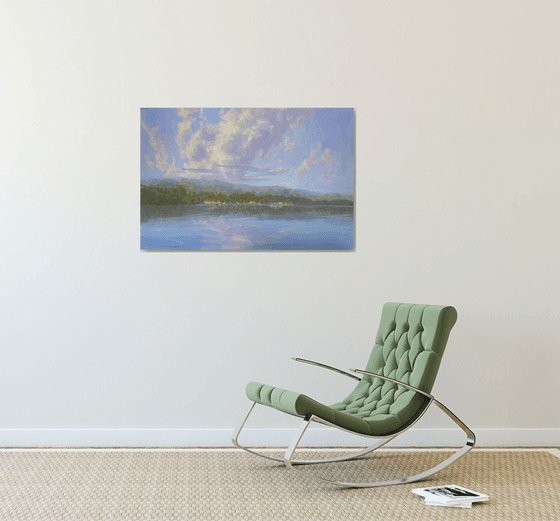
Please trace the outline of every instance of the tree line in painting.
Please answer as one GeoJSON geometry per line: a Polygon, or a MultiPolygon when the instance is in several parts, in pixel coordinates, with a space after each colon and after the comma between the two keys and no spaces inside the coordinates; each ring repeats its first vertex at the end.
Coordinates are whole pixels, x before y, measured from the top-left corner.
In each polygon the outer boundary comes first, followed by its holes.
{"type": "Polygon", "coordinates": [[[153,205],[158,206],[179,205],[216,204],[272,204],[295,205],[336,205],[353,206],[353,196],[331,195],[304,195],[300,192],[292,191],[283,194],[271,193],[267,190],[260,193],[252,191],[237,191],[227,192],[214,188],[197,189],[190,185],[179,183],[172,186],[141,185],[141,206],[153,205]]]}

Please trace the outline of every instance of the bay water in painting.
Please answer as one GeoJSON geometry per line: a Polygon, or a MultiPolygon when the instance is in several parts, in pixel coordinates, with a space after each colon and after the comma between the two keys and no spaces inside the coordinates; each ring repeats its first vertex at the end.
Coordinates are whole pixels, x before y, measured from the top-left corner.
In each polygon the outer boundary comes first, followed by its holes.
{"type": "Polygon", "coordinates": [[[354,115],[352,109],[147,109],[141,109],[141,250],[352,250],[354,246],[354,115]]]}

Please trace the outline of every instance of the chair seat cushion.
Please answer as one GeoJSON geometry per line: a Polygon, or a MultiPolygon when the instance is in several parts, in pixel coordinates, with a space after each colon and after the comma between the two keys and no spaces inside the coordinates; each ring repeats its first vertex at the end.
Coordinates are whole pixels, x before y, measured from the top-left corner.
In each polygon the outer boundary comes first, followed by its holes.
{"type": "Polygon", "coordinates": [[[329,406],[338,412],[358,417],[368,424],[370,429],[370,436],[383,436],[397,433],[403,430],[420,416],[429,403],[429,399],[420,394],[392,383],[376,379],[372,382],[370,377],[366,376],[351,395],[341,402],[329,406]],[[380,388],[385,387],[385,392],[381,393],[380,388]]]}
{"type": "Polygon", "coordinates": [[[414,420],[428,403],[422,396],[410,391],[406,392],[406,400],[404,395],[400,401],[403,407],[396,407],[392,405],[383,405],[378,409],[374,409],[369,415],[365,415],[361,409],[354,412],[352,408],[343,402],[328,406],[314,400],[306,395],[256,382],[250,382],[246,388],[246,394],[249,399],[260,404],[268,406],[289,414],[301,417],[311,414],[350,431],[370,436],[386,436],[397,433],[404,429],[410,421],[414,420]]]}

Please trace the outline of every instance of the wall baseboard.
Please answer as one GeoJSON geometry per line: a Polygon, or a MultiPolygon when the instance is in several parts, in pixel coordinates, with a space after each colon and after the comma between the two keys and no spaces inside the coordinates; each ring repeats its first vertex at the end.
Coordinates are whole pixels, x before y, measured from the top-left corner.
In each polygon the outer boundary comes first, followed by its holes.
{"type": "MultiPolygon", "coordinates": [[[[231,436],[233,429],[0,429],[0,447],[232,447],[231,436]]],[[[560,443],[560,429],[553,428],[531,429],[506,428],[502,429],[481,428],[473,429],[477,437],[477,446],[498,447],[558,447],[560,443]]],[[[387,445],[397,447],[435,447],[458,446],[464,444],[464,435],[460,429],[412,428],[387,445]]],[[[368,445],[369,440],[364,437],[356,436],[340,431],[320,427],[309,428],[304,436],[302,446],[314,447],[323,446],[329,447],[362,446],[368,445]]],[[[283,429],[245,429],[240,437],[240,443],[247,446],[287,446],[296,430],[283,427],[283,429]]]]}

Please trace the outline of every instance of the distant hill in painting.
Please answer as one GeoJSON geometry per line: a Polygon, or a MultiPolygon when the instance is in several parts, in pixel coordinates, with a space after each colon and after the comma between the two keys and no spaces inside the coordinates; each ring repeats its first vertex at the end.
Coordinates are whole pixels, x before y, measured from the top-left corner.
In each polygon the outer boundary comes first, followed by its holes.
{"type": "Polygon", "coordinates": [[[260,187],[244,184],[236,184],[213,180],[208,181],[184,179],[159,179],[161,180],[145,181],[141,182],[141,205],[202,204],[206,203],[235,204],[272,204],[313,205],[335,205],[354,206],[354,194],[325,194],[304,190],[295,190],[279,186],[266,186],[260,187]]]}

